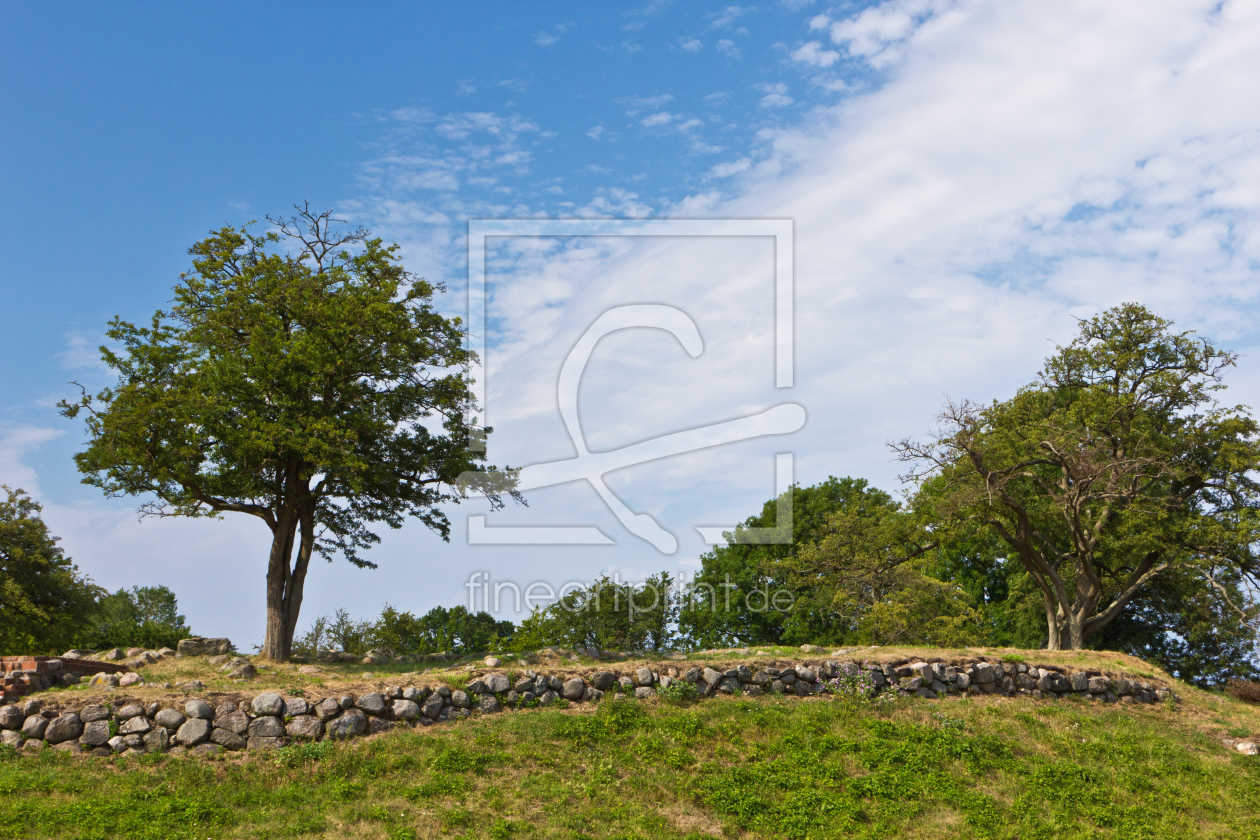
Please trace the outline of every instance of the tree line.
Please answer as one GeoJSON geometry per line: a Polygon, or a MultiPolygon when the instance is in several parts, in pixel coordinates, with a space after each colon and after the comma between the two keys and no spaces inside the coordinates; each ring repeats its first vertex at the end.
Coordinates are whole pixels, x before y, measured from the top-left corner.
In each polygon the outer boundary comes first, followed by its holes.
{"type": "MultiPolygon", "coordinates": [[[[1054,351],[1031,381],[1007,400],[946,402],[935,435],[893,443],[892,455],[907,466],[900,500],[853,477],[792,490],[793,540],[788,546],[759,543],[753,529],[774,526],[775,499],[702,559],[702,571],[684,598],[660,604],[661,616],[611,614],[605,604],[622,602],[616,583],[604,580],[526,619],[511,638],[618,647],[872,640],[944,644],[1015,644],[1061,650],[1106,645],[1139,653],[1210,680],[1253,659],[1257,622],[1258,428],[1247,406],[1227,406],[1217,400],[1237,356],[1131,302],[1082,321],[1076,339],[1054,351]]],[[[341,556],[364,568],[379,523],[395,528],[412,516],[448,540],[445,506],[479,490],[497,507],[515,496],[515,471],[485,463],[485,429],[474,426],[466,328],[433,308],[438,287],[405,271],[397,250],[361,229],[339,233],[331,215],[302,207],[260,236],[228,225],[188,249],[193,265],[175,284],[173,307],[142,327],[114,319],[101,357],[119,375],[116,385],[61,405],[66,417],[87,416],[88,446],[74,457],[87,482],[114,496],[139,495],[145,514],[199,516],[241,513],[262,518],[274,535],[267,559],[265,655],[281,661],[291,655],[311,556],[341,556]]],[[[399,619],[399,644],[429,646],[448,617],[399,619]]]]}

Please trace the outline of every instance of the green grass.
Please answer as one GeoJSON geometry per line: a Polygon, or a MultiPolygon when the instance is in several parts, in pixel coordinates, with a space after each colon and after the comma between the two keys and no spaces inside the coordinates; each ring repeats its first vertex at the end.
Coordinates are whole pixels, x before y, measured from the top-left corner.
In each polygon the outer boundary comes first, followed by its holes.
{"type": "Polygon", "coordinates": [[[771,698],[649,703],[610,698],[598,706],[497,715],[427,730],[399,732],[360,742],[311,744],[223,760],[148,756],[79,759],[47,751],[35,757],[0,752],[0,836],[31,838],[273,838],[290,837],[693,838],[709,836],[772,838],[928,837],[1075,838],[1260,837],[1254,810],[1260,799],[1260,761],[1228,752],[1184,710],[1022,701],[902,702],[882,712],[825,699],[805,701],[771,698]]]}

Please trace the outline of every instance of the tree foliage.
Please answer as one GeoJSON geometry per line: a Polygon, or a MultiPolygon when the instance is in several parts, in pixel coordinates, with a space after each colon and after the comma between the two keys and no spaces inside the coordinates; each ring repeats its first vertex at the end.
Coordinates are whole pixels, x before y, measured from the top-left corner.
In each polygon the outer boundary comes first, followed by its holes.
{"type": "Polygon", "coordinates": [[[79,573],[78,569],[57,545],[58,538],[50,534],[40,515],[43,508],[23,491],[3,486],[4,499],[0,499],[0,655],[35,654],[56,654],[71,646],[84,618],[91,612],[99,589],[79,573]]]}
{"type": "Polygon", "coordinates": [[[1257,425],[1244,407],[1224,408],[1211,398],[1237,357],[1188,332],[1172,332],[1171,323],[1134,304],[1125,304],[1081,323],[1078,338],[1048,359],[1038,379],[1009,400],[984,407],[965,402],[946,406],[941,434],[926,444],[906,440],[895,447],[902,458],[915,464],[909,478],[922,484],[915,503],[922,518],[958,540],[985,530],[1001,539],[1041,592],[1051,649],[1080,648],[1125,612],[1161,576],[1254,576],[1258,569],[1256,553],[1258,487],[1253,476],[1260,463],[1257,425]]]}
{"type": "Polygon", "coordinates": [[[463,326],[435,310],[432,297],[440,288],[404,270],[397,251],[363,230],[335,233],[331,215],[301,207],[292,219],[270,219],[276,229],[259,236],[227,225],[191,247],[192,268],[174,287],[174,306],[143,327],[114,318],[107,335],[122,349],[101,348],[104,361],[119,374],[117,385],[62,407],[67,417],[86,412],[89,446],[75,457],[86,481],[113,496],[128,495],[146,498],[141,511],[152,515],[215,516],[230,511],[259,517],[273,533],[268,563],[265,655],[280,660],[288,658],[311,556],[341,554],[357,566],[372,567],[360,552],[378,541],[374,522],[396,528],[413,516],[447,540],[450,527],[440,505],[461,500],[468,484],[487,492],[494,506],[512,486],[510,475],[480,468],[484,456],[469,449],[477,431],[464,422],[472,403],[463,326]]]}
{"type": "Polygon", "coordinates": [[[603,650],[660,650],[672,648],[675,642],[674,627],[678,615],[679,595],[672,575],[663,572],[647,578],[641,584],[623,583],[603,576],[584,589],[570,590],[550,606],[536,610],[522,622],[517,632],[515,646],[519,649],[535,649],[546,646],[591,647],[603,650]]]}
{"type": "Polygon", "coordinates": [[[512,621],[498,620],[485,611],[473,613],[462,606],[447,608],[439,606],[419,617],[386,605],[376,621],[354,621],[345,610],[338,610],[332,618],[322,616],[316,619],[309,630],[295,641],[295,650],[309,656],[329,648],[361,655],[374,648],[390,651],[393,655],[408,655],[444,652],[462,655],[506,649],[510,646],[516,629],[512,621]]]}
{"type": "Polygon", "coordinates": [[[96,601],[77,645],[91,649],[142,647],[153,649],[164,647],[175,648],[180,640],[194,635],[179,612],[175,594],[164,585],[153,586],[134,586],[130,590],[121,589],[111,594],[105,593],[96,601]]]}

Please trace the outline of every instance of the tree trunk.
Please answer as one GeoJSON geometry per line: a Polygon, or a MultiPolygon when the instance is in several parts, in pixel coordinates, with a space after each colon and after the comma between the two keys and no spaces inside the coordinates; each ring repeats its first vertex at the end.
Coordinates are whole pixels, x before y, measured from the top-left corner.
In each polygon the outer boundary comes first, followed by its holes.
{"type": "Polygon", "coordinates": [[[314,505],[307,505],[299,512],[282,508],[273,531],[273,539],[267,577],[267,615],[266,632],[262,653],[264,657],[279,662],[286,662],[292,654],[292,644],[303,597],[304,583],[314,545],[314,505]],[[300,539],[295,562],[291,565],[290,560],[300,529],[300,539]]]}

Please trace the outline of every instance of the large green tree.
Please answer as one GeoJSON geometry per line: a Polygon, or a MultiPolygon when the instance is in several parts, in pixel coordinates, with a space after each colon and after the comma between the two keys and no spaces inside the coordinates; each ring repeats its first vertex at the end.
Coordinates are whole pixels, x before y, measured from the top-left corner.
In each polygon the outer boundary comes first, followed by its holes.
{"type": "Polygon", "coordinates": [[[41,506],[21,490],[0,487],[4,495],[0,500],[0,655],[55,653],[71,645],[85,617],[92,612],[99,589],[79,574],[78,569],[57,545],[58,538],[51,535],[41,517],[41,506]]]}
{"type": "Polygon", "coordinates": [[[228,225],[191,247],[192,267],[175,285],[173,306],[142,327],[114,318],[107,333],[120,349],[102,348],[103,361],[119,374],[117,385],[62,407],[67,417],[86,412],[89,446],[75,457],[86,481],[109,494],[143,496],[142,514],[212,517],[227,512],[258,516],[272,532],[266,579],[266,633],[262,654],[281,662],[289,657],[311,556],[341,554],[359,567],[373,567],[359,552],[379,540],[371,525],[380,521],[396,529],[412,515],[447,540],[450,526],[439,505],[463,498],[469,483],[457,484],[463,473],[498,506],[500,491],[512,492],[511,474],[482,468],[483,456],[469,447],[476,430],[464,420],[473,404],[462,324],[437,312],[432,299],[438,287],[405,271],[397,251],[363,230],[336,232],[332,216],[300,206],[292,219],[270,219],[275,229],[260,236],[228,225]]]}
{"type": "Polygon", "coordinates": [[[1124,304],[1081,323],[1078,338],[1049,357],[1037,379],[1009,400],[983,407],[966,402],[946,405],[941,433],[929,442],[902,441],[894,449],[913,466],[909,478],[923,483],[914,501],[920,521],[934,523],[935,537],[944,544],[986,534],[999,538],[1041,592],[1050,649],[1081,648],[1145,597],[1174,582],[1191,576],[1201,582],[1253,580],[1260,569],[1256,550],[1260,527],[1260,488],[1254,479],[1260,464],[1260,429],[1244,407],[1222,407],[1213,396],[1236,357],[1191,332],[1173,332],[1172,323],[1135,304],[1124,304]]]}

